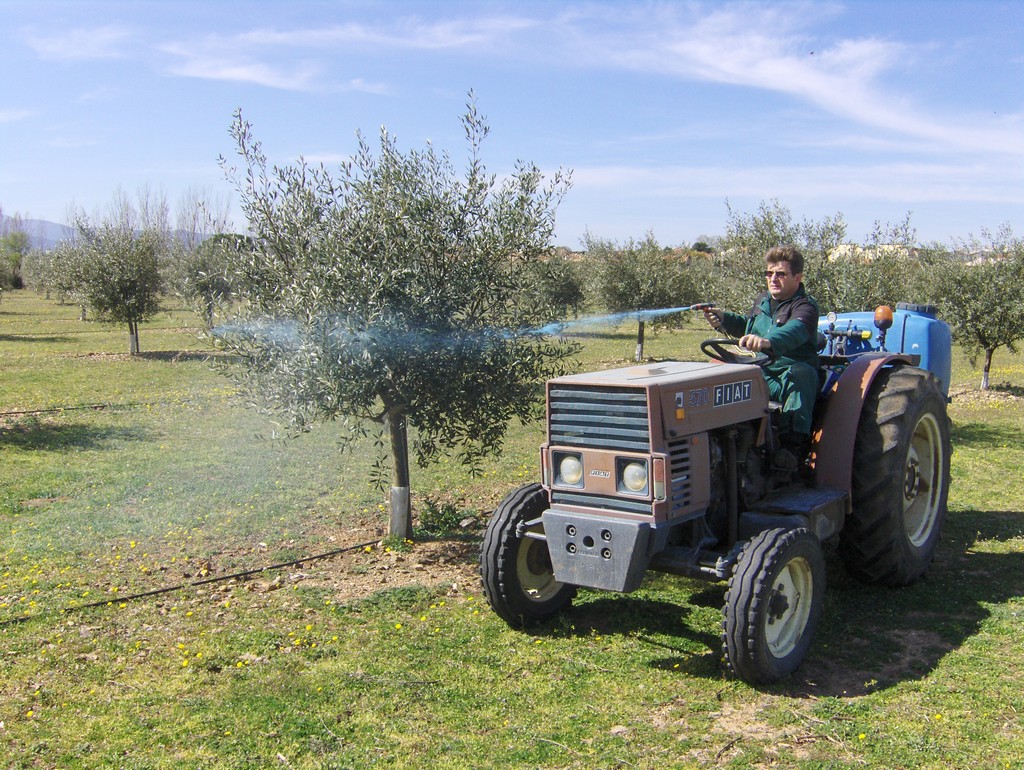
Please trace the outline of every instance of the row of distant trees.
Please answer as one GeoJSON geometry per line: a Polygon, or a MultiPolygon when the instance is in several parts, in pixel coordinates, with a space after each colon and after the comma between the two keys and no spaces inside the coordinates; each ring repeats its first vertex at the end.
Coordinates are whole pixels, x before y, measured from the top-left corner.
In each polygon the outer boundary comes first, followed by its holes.
{"type": "Polygon", "coordinates": [[[4,220],[4,230],[0,235],[0,290],[27,286],[53,297],[61,303],[79,305],[83,321],[90,312],[95,319],[127,327],[130,353],[140,353],[139,326],[159,312],[166,297],[173,294],[185,299],[200,312],[208,327],[213,321],[215,308],[231,299],[231,287],[224,256],[226,249],[246,243],[246,238],[225,233],[228,228],[226,213],[218,213],[198,194],[189,192],[180,201],[177,218],[172,222],[166,198],[142,189],[134,200],[119,190],[106,211],[92,215],[76,209],[68,216],[72,236],[50,249],[33,249],[18,216],[4,220]]]}
{"type": "MultiPolygon", "coordinates": [[[[585,233],[581,251],[539,249],[540,258],[523,260],[517,267],[521,296],[535,306],[542,321],[568,318],[586,312],[624,313],[711,301],[730,307],[743,307],[762,286],[760,255],[775,243],[798,244],[807,259],[806,285],[824,310],[862,310],[903,301],[935,304],[975,363],[982,358],[982,388],[988,388],[993,355],[1003,345],[1013,351],[1024,334],[1024,243],[1007,227],[946,245],[918,245],[909,215],[898,224],[877,224],[860,245],[851,246],[842,213],[815,221],[796,221],[788,208],[773,200],[751,213],[729,209],[725,235],[685,247],[662,246],[653,233],[621,243],[585,233]]],[[[218,315],[228,314],[243,282],[255,276],[233,269],[256,247],[252,236],[229,233],[226,215],[192,192],[182,199],[172,226],[166,200],[142,190],[135,202],[119,191],[105,215],[72,214],[73,238],[50,250],[34,250],[17,216],[8,219],[0,238],[0,290],[29,286],[81,306],[83,319],[89,310],[100,320],[127,326],[130,353],[139,353],[139,325],[159,312],[163,298],[172,293],[188,302],[211,329],[218,315]]],[[[638,322],[637,358],[642,357],[645,321],[638,322]]],[[[666,326],[680,323],[680,317],[667,316],[654,323],[666,326]]]]}
{"type": "Polygon", "coordinates": [[[763,253],[778,243],[795,243],[807,256],[806,283],[824,310],[862,310],[903,300],[936,304],[970,355],[985,355],[985,386],[993,352],[1024,337],[1024,245],[1008,228],[951,246],[919,247],[910,221],[876,227],[862,245],[842,253],[849,240],[842,214],[801,222],[775,200],[750,213],[729,209],[725,234],[684,249],[664,248],[653,235],[621,243],[586,234],[581,253],[551,249],[555,212],[572,179],[560,172],[547,180],[533,164],[521,163],[500,182],[484,166],[480,151],[490,129],[471,96],[462,119],[468,150],[462,169],[432,147],[404,152],[384,129],[376,149],[360,135],[358,152],[335,172],[308,163],[270,167],[251,126],[237,113],[232,128],[238,167],[222,159],[226,174],[236,187],[247,222],[246,235],[231,234],[227,221],[197,196],[181,205],[173,226],[164,200],[142,193],[136,202],[119,193],[107,214],[73,216],[74,238],[47,252],[20,253],[16,270],[25,284],[90,309],[100,319],[128,326],[131,352],[139,351],[138,325],[158,312],[162,297],[175,292],[194,306],[218,344],[233,354],[235,382],[248,401],[275,415],[293,433],[335,420],[346,437],[375,433],[383,449],[378,473],[391,473],[391,534],[402,538],[411,533],[410,456],[422,464],[452,452],[474,467],[499,450],[509,422],[537,417],[543,380],[567,370],[576,347],[571,339],[537,333],[546,323],[584,312],[626,312],[680,306],[707,301],[742,310],[763,286],[763,253]]]}
{"type": "MultiPolygon", "coordinates": [[[[897,224],[877,224],[860,245],[851,245],[842,213],[815,221],[797,221],[786,206],[771,200],[754,212],[739,212],[729,207],[725,234],[685,247],[660,245],[653,233],[621,243],[586,233],[579,252],[544,247],[536,259],[527,259],[517,266],[521,297],[537,308],[541,321],[570,318],[584,312],[624,313],[711,301],[741,309],[762,286],[760,256],[775,243],[793,243],[801,248],[807,260],[806,285],[824,310],[862,310],[903,301],[935,304],[975,363],[981,357],[983,387],[988,388],[993,354],[1002,346],[1014,351],[1024,335],[1024,242],[1007,227],[947,244],[918,245],[909,215],[897,224]]],[[[209,330],[217,317],[230,314],[241,284],[255,276],[235,268],[256,247],[252,236],[229,233],[227,215],[193,192],[181,200],[173,226],[166,200],[142,190],[135,202],[119,191],[105,215],[72,214],[73,238],[50,250],[34,250],[17,217],[9,218],[0,236],[0,291],[27,285],[92,312],[96,318],[127,327],[130,353],[140,352],[139,325],[157,313],[165,296],[174,295],[191,304],[209,330]]],[[[667,316],[654,323],[665,326],[679,324],[680,317],[667,316]]],[[[642,356],[644,321],[639,322],[637,356],[642,356]]]]}
{"type": "MultiPolygon", "coordinates": [[[[768,201],[753,212],[739,212],[729,207],[725,235],[700,244],[700,249],[669,249],[661,246],[651,233],[642,240],[621,243],[585,236],[586,258],[575,265],[592,280],[581,282],[586,298],[614,312],[677,306],[709,301],[735,309],[746,309],[757,292],[764,291],[763,255],[772,245],[796,244],[805,256],[805,285],[824,311],[858,311],[905,302],[934,305],[974,364],[982,358],[982,389],[988,389],[993,355],[1002,346],[1013,352],[1024,335],[1024,242],[1008,225],[948,244],[919,245],[909,214],[900,223],[877,223],[861,244],[851,244],[842,213],[816,220],[796,220],[788,208],[776,201],[768,201]]],[[[658,323],[678,323],[678,317],[666,317],[658,323]]],[[[643,340],[643,325],[639,325],[638,354],[643,340]]]]}

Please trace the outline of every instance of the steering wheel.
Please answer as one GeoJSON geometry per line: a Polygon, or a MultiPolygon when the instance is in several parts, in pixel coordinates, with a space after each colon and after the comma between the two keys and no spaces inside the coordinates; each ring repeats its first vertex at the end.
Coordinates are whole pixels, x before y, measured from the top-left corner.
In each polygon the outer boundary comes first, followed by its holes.
{"type": "Polygon", "coordinates": [[[700,347],[702,352],[709,357],[724,363],[735,364],[742,364],[762,366],[771,361],[772,357],[765,353],[752,351],[739,347],[739,340],[730,338],[710,338],[701,342],[700,347]]]}

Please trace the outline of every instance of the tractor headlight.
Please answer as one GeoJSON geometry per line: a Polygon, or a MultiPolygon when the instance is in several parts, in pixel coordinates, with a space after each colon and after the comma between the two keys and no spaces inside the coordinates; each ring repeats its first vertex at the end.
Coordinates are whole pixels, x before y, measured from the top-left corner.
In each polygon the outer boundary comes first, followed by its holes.
{"type": "Polygon", "coordinates": [[[629,460],[619,462],[619,472],[620,488],[624,491],[637,494],[641,494],[647,491],[649,475],[647,461],[629,460]]]}
{"type": "Polygon", "coordinates": [[[578,487],[582,486],[583,472],[584,474],[583,464],[580,456],[573,454],[563,454],[556,457],[556,463],[557,471],[556,484],[578,487]]]}

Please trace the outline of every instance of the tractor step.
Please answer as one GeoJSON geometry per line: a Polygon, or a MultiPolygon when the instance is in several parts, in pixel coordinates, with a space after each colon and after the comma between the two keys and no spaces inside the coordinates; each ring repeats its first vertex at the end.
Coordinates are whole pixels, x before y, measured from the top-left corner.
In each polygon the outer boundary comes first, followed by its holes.
{"type": "Polygon", "coordinates": [[[825,488],[790,487],[773,494],[758,502],[754,509],[740,514],[739,533],[740,539],[747,539],[766,529],[789,526],[809,528],[821,542],[836,534],[841,530],[850,507],[849,494],[839,489],[825,488]]]}

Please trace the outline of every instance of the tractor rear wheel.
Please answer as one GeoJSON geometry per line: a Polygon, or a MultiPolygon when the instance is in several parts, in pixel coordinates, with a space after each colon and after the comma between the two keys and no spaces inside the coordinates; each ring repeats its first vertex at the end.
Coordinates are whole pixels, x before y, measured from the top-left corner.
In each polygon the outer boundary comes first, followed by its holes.
{"type": "Polygon", "coordinates": [[[852,491],[852,508],[840,537],[840,553],[849,572],[862,581],[900,586],[913,582],[926,571],[934,557],[946,511],[950,471],[950,439],[945,397],[937,379],[928,372],[914,367],[900,367],[881,371],[863,408],[856,435],[852,491]]]}
{"type": "Polygon", "coordinates": [[[538,520],[547,507],[547,495],[541,484],[530,484],[513,491],[497,507],[488,525],[481,548],[480,567],[485,597],[496,613],[512,626],[521,627],[534,625],[552,617],[570,605],[577,592],[576,586],[559,582],[555,578],[546,540],[528,536],[528,530],[543,535],[539,522],[520,533],[521,527],[529,522],[538,520]]]}
{"type": "Polygon", "coordinates": [[[728,668],[738,677],[751,684],[768,684],[792,673],[802,662],[810,646],[823,606],[826,570],[822,548],[816,536],[806,528],[765,530],[747,542],[740,553],[728,585],[723,612],[723,649],[728,668]]]}

